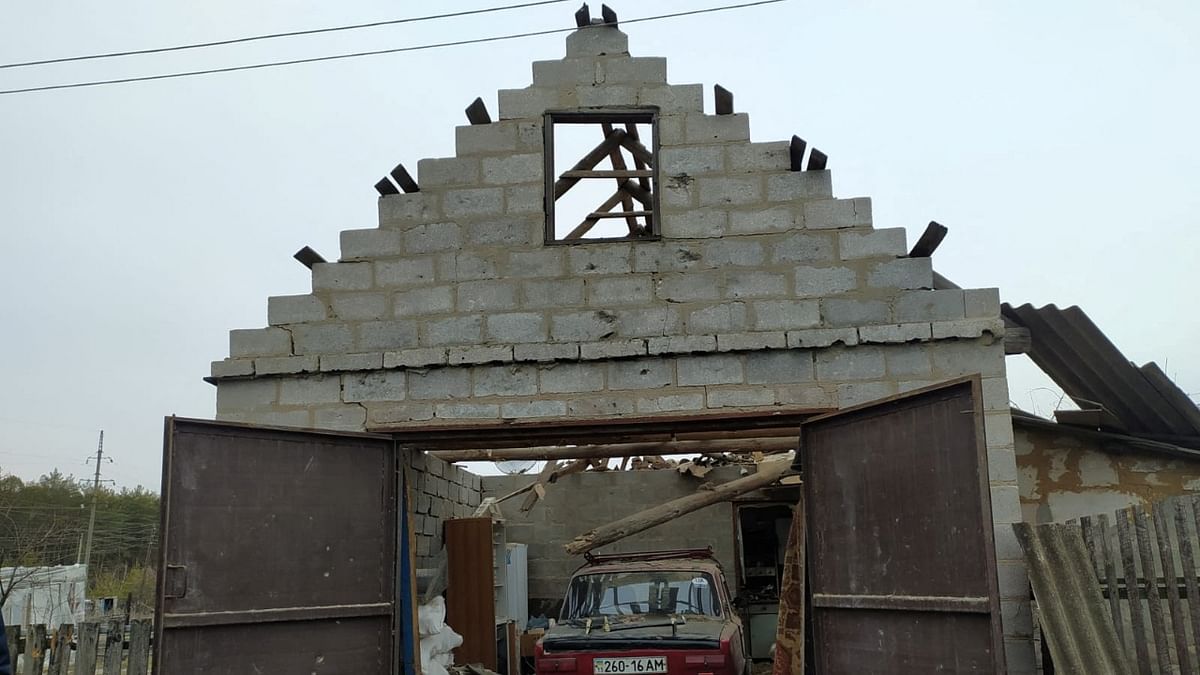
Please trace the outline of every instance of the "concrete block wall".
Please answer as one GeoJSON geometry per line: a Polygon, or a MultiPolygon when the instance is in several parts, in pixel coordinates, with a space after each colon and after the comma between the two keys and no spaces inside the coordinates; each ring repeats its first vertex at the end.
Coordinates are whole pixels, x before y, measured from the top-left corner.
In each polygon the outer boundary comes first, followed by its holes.
{"type": "Polygon", "coordinates": [[[443,547],[443,522],[449,519],[471,517],[481,501],[482,485],[480,476],[419,451],[412,451],[408,458],[409,462],[411,482],[409,492],[413,516],[412,523],[418,567],[434,568],[437,554],[443,547]]]}
{"type": "MultiPolygon", "coordinates": [[[[672,499],[692,494],[702,482],[720,484],[739,477],[739,467],[718,467],[702,480],[670,470],[587,472],[565,476],[546,488],[546,495],[529,513],[521,513],[517,499],[503,504],[507,541],[528,544],[530,602],[535,611],[549,612],[563,599],[570,576],[583,562],[583,557],[568,555],[562,545],[590,529],[672,499]]],[[[602,548],[599,552],[611,552],[712,546],[728,577],[731,591],[735,590],[735,552],[733,510],[729,502],[714,505],[602,548]]],[[[483,476],[483,497],[501,496],[528,484],[534,477],[527,476],[483,476]]]]}
{"type": "Polygon", "coordinates": [[[311,293],[269,298],[266,327],[231,331],[229,357],[211,364],[220,419],[337,429],[529,419],[597,418],[713,411],[844,407],[966,374],[983,375],[992,498],[1012,673],[1032,672],[1033,661],[1022,556],[1008,525],[1021,519],[997,289],[933,290],[929,259],[908,259],[903,228],[875,228],[869,198],[836,198],[828,171],[791,172],[786,142],[752,142],[747,114],[705,115],[701,85],[667,83],[665,60],[630,56],[626,37],[613,27],[586,27],[569,35],[565,59],[535,62],[530,86],[500,91],[497,122],[456,128],[454,157],[426,159],[417,164],[421,192],[380,198],[378,226],[342,232],[340,260],[313,266],[311,293]],[[547,110],[650,108],[658,112],[660,235],[658,240],[547,245],[544,241],[543,115],[547,110]]]}

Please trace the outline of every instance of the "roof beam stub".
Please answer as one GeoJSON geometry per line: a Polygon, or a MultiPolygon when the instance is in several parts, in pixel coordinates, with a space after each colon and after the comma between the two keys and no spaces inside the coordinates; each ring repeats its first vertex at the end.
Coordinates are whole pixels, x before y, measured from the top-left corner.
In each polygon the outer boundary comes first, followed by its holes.
{"type": "Polygon", "coordinates": [[[934,252],[945,238],[948,232],[948,228],[934,221],[930,221],[922,235],[909,252],[908,257],[913,258],[920,258],[931,257],[934,252]]]}
{"type": "Polygon", "coordinates": [[[464,111],[471,125],[483,125],[492,123],[492,119],[482,98],[477,97],[464,111]]]}
{"type": "Polygon", "coordinates": [[[734,112],[734,98],[732,92],[718,84],[714,84],[714,91],[715,111],[717,115],[732,115],[734,112]]]}

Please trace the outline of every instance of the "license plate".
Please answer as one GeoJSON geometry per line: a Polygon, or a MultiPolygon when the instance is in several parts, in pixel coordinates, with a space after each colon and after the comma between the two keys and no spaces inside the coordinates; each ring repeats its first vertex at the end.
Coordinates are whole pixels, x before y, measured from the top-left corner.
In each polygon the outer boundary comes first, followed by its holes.
{"type": "Polygon", "coordinates": [[[663,656],[652,656],[648,657],[616,658],[593,658],[593,669],[594,675],[621,675],[644,674],[662,674],[667,673],[667,658],[663,656]]]}

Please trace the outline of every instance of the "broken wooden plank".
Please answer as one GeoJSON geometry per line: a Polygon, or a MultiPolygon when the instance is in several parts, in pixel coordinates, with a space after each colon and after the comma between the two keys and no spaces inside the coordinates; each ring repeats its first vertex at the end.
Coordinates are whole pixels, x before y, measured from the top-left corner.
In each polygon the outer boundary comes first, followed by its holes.
{"type": "Polygon", "coordinates": [[[113,619],[108,622],[107,626],[103,664],[103,673],[107,674],[111,673],[115,675],[121,673],[122,669],[124,642],[124,623],[122,619],[113,619]]]}
{"type": "Polygon", "coordinates": [[[808,171],[821,171],[827,168],[828,157],[825,153],[814,147],[811,152],[809,158],[807,168],[808,171]]]}
{"type": "Polygon", "coordinates": [[[734,101],[732,92],[718,84],[714,84],[714,91],[715,111],[717,115],[730,115],[734,113],[734,101]]]}
{"type": "Polygon", "coordinates": [[[465,113],[471,125],[479,125],[490,124],[492,120],[486,106],[482,98],[478,97],[465,109],[465,113]]]}
{"type": "Polygon", "coordinates": [[[1152,549],[1148,518],[1145,509],[1138,504],[1127,508],[1132,511],[1137,542],[1145,585],[1144,594],[1148,603],[1151,624],[1156,652],[1160,664],[1172,664],[1161,599],[1158,590],[1158,574],[1152,549]]]}
{"type": "Polygon", "coordinates": [[[550,478],[558,467],[558,460],[550,460],[544,465],[535,482],[531,485],[531,489],[528,495],[521,505],[520,510],[524,513],[530,511],[544,493],[544,487],[540,493],[539,488],[549,481],[550,478]]]}
{"type": "Polygon", "coordinates": [[[807,146],[806,141],[793,134],[790,144],[789,153],[791,171],[802,171],[804,156],[807,146]]]}
{"type": "Polygon", "coordinates": [[[385,176],[373,186],[380,196],[387,196],[400,194],[400,190],[395,186],[387,176],[385,176]]]}
{"type": "Polygon", "coordinates": [[[577,27],[582,28],[590,25],[591,21],[589,6],[584,2],[580,9],[576,11],[575,15],[574,15],[577,27]]]}
{"type": "Polygon", "coordinates": [[[796,449],[798,442],[796,437],[766,437],[762,438],[739,438],[706,440],[668,441],[568,446],[546,446],[519,448],[491,448],[444,450],[429,450],[428,454],[447,462],[474,461],[543,460],[627,457],[649,455],[698,454],[720,452],[740,453],[753,452],[778,452],[796,449]]]}
{"type": "Polygon", "coordinates": [[[403,164],[397,164],[395,168],[390,172],[390,176],[401,189],[406,193],[415,193],[420,191],[419,186],[406,169],[403,164]]]}
{"type": "Polygon", "coordinates": [[[912,258],[921,258],[930,257],[944,239],[948,232],[948,228],[934,221],[930,221],[921,236],[911,249],[908,255],[912,258]]]}
{"type": "Polygon", "coordinates": [[[1191,599],[1200,598],[1200,586],[1197,582],[1198,571],[1196,567],[1192,540],[1187,525],[1191,515],[1192,507],[1189,500],[1175,499],[1173,503],[1175,526],[1177,538],[1180,543],[1180,555],[1182,571],[1186,586],[1191,630],[1194,644],[1200,647],[1200,603],[1191,599]]]}
{"type": "Polygon", "coordinates": [[[707,489],[699,489],[693,494],[653,507],[591,530],[577,537],[563,547],[569,553],[575,555],[609,544],[716,503],[722,502],[772,484],[788,473],[791,466],[791,456],[761,463],[754,474],[707,489]]]}
{"type": "MultiPolygon", "coordinates": [[[[1169,525],[1171,521],[1168,517],[1165,503],[1160,501],[1153,504],[1152,511],[1153,521],[1168,599],[1168,607],[1175,641],[1174,645],[1180,672],[1187,673],[1193,672],[1189,652],[1189,644],[1187,634],[1187,619],[1179,591],[1178,578],[1175,571],[1174,558],[1169,525]]],[[[1180,539],[1179,543],[1181,547],[1186,544],[1190,546],[1190,542],[1180,539]]],[[[1192,602],[1196,602],[1193,595],[1192,602]]]]}
{"type": "Polygon", "coordinates": [[[1144,613],[1137,573],[1131,527],[1132,514],[1127,510],[1122,510],[1115,513],[1119,547],[1126,584],[1136,661],[1141,675],[1151,675],[1150,662],[1147,646],[1145,625],[1148,621],[1144,613]]]}
{"type": "Polygon", "coordinates": [[[806,596],[805,545],[806,524],[803,493],[801,489],[799,501],[794,508],[785,555],[779,596],[778,619],[772,670],[772,675],[805,675],[805,600],[806,596]]]}
{"type": "Polygon", "coordinates": [[[131,621],[130,627],[129,650],[127,675],[148,675],[149,657],[151,642],[151,636],[153,632],[153,625],[151,619],[140,619],[131,621]]]}

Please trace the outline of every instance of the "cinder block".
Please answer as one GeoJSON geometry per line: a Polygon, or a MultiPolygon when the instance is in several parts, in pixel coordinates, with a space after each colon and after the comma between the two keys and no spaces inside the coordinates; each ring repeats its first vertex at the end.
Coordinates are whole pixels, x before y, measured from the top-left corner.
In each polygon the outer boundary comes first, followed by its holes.
{"type": "Polygon", "coordinates": [[[813,352],[805,350],[775,350],[749,353],[745,354],[746,384],[763,384],[796,383],[814,380],[814,369],[813,352]]]}
{"type": "Polygon", "coordinates": [[[422,327],[420,338],[427,346],[444,346],[468,344],[478,344],[482,338],[482,318],[478,316],[459,316],[442,319],[428,321],[422,327]]]}
{"type": "Polygon", "coordinates": [[[932,374],[932,367],[929,355],[930,345],[914,344],[890,347],[886,351],[887,372],[893,379],[929,378],[932,374]]]}
{"type": "Polygon", "coordinates": [[[432,222],[440,218],[440,194],[432,192],[403,193],[381,197],[378,202],[378,212],[380,227],[399,228],[404,228],[421,223],[432,222]]]}
{"type": "Polygon", "coordinates": [[[635,413],[635,404],[632,398],[614,398],[605,394],[605,396],[583,397],[567,400],[568,415],[575,417],[602,417],[627,415],[635,413]]]}
{"type": "Polygon", "coordinates": [[[353,263],[315,263],[312,268],[312,287],[314,291],[329,290],[366,290],[372,287],[372,268],[370,263],[360,262],[353,263]]]}
{"type": "Polygon", "coordinates": [[[525,278],[532,277],[558,277],[564,275],[565,265],[565,254],[561,247],[528,251],[515,251],[510,253],[508,261],[508,276],[525,278]]]}
{"type": "Polygon", "coordinates": [[[399,317],[448,313],[454,309],[454,302],[451,286],[435,286],[419,288],[394,294],[394,314],[399,317]]]}
{"type": "Polygon", "coordinates": [[[1004,359],[1002,343],[988,344],[978,340],[948,340],[932,343],[929,350],[930,358],[936,374],[945,378],[949,378],[978,373],[984,378],[1004,376],[1004,359]]]}
{"type": "Polygon", "coordinates": [[[575,312],[556,315],[551,318],[551,336],[552,340],[563,342],[580,341],[594,341],[615,335],[617,318],[614,313],[602,310],[596,311],[575,312]]]}
{"type": "Polygon", "coordinates": [[[725,297],[734,299],[747,298],[780,297],[789,295],[788,290],[788,280],[787,275],[767,272],[737,271],[732,271],[725,274],[725,297]]]}
{"type": "Polygon", "coordinates": [[[780,332],[758,332],[723,334],[717,334],[718,352],[776,349],[785,349],[787,345],[786,333],[780,332]]]}
{"type": "Polygon", "coordinates": [[[647,343],[648,353],[652,355],[661,354],[676,354],[713,352],[717,350],[717,340],[715,335],[696,335],[694,336],[665,336],[648,338],[647,343]]]}
{"type": "Polygon", "coordinates": [[[1003,410],[1008,411],[1011,406],[1009,396],[1009,391],[1006,377],[990,377],[982,379],[982,389],[983,407],[985,411],[1003,410]]]}
{"type": "Polygon", "coordinates": [[[345,261],[397,255],[404,253],[402,237],[399,231],[392,229],[373,229],[346,230],[340,233],[341,260],[345,261]]]}
{"type": "Polygon", "coordinates": [[[569,270],[571,274],[578,275],[605,274],[626,274],[632,271],[631,257],[632,251],[630,244],[611,244],[597,243],[584,246],[571,247],[569,253],[569,270]]]}
{"type": "Polygon", "coordinates": [[[587,25],[569,34],[566,40],[566,57],[569,59],[573,57],[585,57],[628,54],[628,39],[626,35],[614,26],[587,25]]]}
{"type": "Polygon", "coordinates": [[[452,365],[461,365],[482,364],[500,362],[509,362],[513,361],[512,347],[507,345],[488,346],[480,345],[453,347],[448,348],[448,362],[452,365]]]}
{"type": "Polygon", "coordinates": [[[777,404],[812,409],[833,409],[837,408],[836,391],[830,387],[814,384],[803,384],[799,385],[786,385],[774,387],[777,404]]]}
{"type": "Polygon", "coordinates": [[[554,89],[581,84],[593,84],[597,82],[602,71],[595,59],[591,58],[567,58],[558,60],[536,61],[532,62],[532,81],[535,86],[545,87],[554,89]]]}
{"type": "Polygon", "coordinates": [[[749,176],[745,177],[702,177],[697,179],[701,206],[720,206],[754,204],[762,202],[763,198],[763,179],[758,176],[749,176]]]}
{"type": "Polygon", "coordinates": [[[747,211],[732,211],[729,215],[729,231],[733,234],[755,234],[790,231],[803,227],[803,220],[798,211],[790,207],[775,207],[766,209],[747,211]]]}
{"type": "Polygon", "coordinates": [[[528,365],[506,365],[474,368],[474,396],[518,396],[533,395],[538,392],[538,371],[536,367],[528,365]]]}
{"type": "Polygon", "coordinates": [[[853,328],[826,328],[822,329],[812,329],[792,331],[788,331],[788,347],[793,349],[800,348],[808,349],[826,347],[838,344],[853,346],[858,344],[857,330],[853,328]]]}
{"type": "Polygon", "coordinates": [[[1005,482],[1014,483],[1018,482],[1018,470],[1015,457],[1015,450],[1011,447],[989,447],[987,452],[988,462],[988,477],[991,482],[1005,482]]]}
{"type": "Polygon", "coordinates": [[[855,291],[858,287],[858,277],[855,269],[847,267],[806,267],[800,266],[795,268],[795,295],[802,298],[809,297],[820,298],[855,291]]]}
{"type": "Polygon", "coordinates": [[[1012,447],[1015,443],[1013,426],[1009,410],[986,413],[984,417],[985,435],[986,443],[989,448],[1012,447]]]}
{"type": "Polygon", "coordinates": [[[647,354],[646,341],[641,339],[626,339],[622,340],[608,340],[600,342],[587,342],[579,344],[580,359],[587,361],[638,356],[643,356],[647,354]]]}
{"type": "Polygon", "coordinates": [[[448,361],[447,348],[426,348],[405,349],[397,351],[385,352],[383,360],[383,368],[417,368],[434,365],[445,365],[448,361]]]}
{"type": "Polygon", "coordinates": [[[703,110],[703,84],[685,84],[681,85],[647,86],[640,88],[637,101],[640,106],[657,107],[662,114],[672,114],[664,123],[664,117],[660,116],[659,134],[661,139],[668,139],[669,143],[659,140],[661,145],[670,145],[685,141],[682,121],[683,113],[701,114],[703,110]]]}
{"type": "MultiPolygon", "coordinates": [[[[504,193],[502,187],[449,190],[443,194],[443,208],[447,218],[458,218],[487,215],[494,215],[502,212],[504,208],[504,193]]],[[[444,238],[438,242],[438,248],[431,248],[427,250],[445,250],[450,247],[444,245],[448,240],[444,238]]],[[[418,251],[410,245],[410,250],[414,252],[418,251]]]]}
{"type": "Polygon", "coordinates": [[[992,318],[1000,315],[1000,300],[999,289],[995,288],[964,290],[965,318],[992,318]]]}
{"type": "Polygon", "coordinates": [[[904,293],[898,296],[894,303],[896,321],[903,322],[946,321],[962,319],[965,311],[963,291],[958,289],[948,289],[944,290],[923,290],[904,293]]]}
{"type": "Polygon", "coordinates": [[[786,171],[790,169],[790,143],[786,141],[751,143],[725,146],[728,160],[728,168],[730,172],[755,172],[786,171]]]}
{"type": "MultiPolygon", "coordinates": [[[[544,213],[545,204],[544,199],[544,187],[541,182],[532,184],[508,186],[504,188],[504,197],[505,201],[504,212],[510,215],[540,215],[544,213]]],[[[538,241],[542,240],[539,235],[538,241]]]]}
{"type": "Polygon", "coordinates": [[[868,285],[875,288],[902,289],[928,289],[933,287],[931,258],[899,258],[878,263],[872,266],[868,274],[868,285]]]}
{"type": "Polygon", "coordinates": [[[868,227],[872,225],[871,204],[870,198],[855,198],[851,199],[836,199],[813,201],[804,204],[804,217],[805,227],[811,229],[832,229],[856,227],[868,227]]]}
{"type": "Polygon", "coordinates": [[[254,361],[251,359],[226,359],[224,360],[211,362],[210,369],[210,375],[214,378],[223,378],[245,376],[249,376],[254,374],[254,361]]]}
{"type": "Polygon", "coordinates": [[[637,360],[613,362],[607,364],[607,382],[610,390],[654,389],[673,385],[675,361],[659,359],[637,359],[637,360]]]}
{"type": "Polygon", "coordinates": [[[495,185],[534,182],[543,180],[544,156],[539,153],[529,153],[502,157],[490,157],[482,160],[483,174],[483,183],[495,185]]]}
{"type": "Polygon", "coordinates": [[[589,305],[600,308],[604,307],[631,304],[649,304],[653,296],[653,287],[652,278],[648,275],[628,275],[624,276],[589,279],[586,285],[589,305]]]}
{"type": "Polygon", "coordinates": [[[243,416],[237,421],[250,422],[256,424],[271,426],[305,428],[312,427],[310,409],[300,410],[268,410],[251,413],[243,416]]]}
{"type": "Polygon", "coordinates": [[[661,149],[659,157],[659,169],[663,174],[670,175],[687,174],[691,176],[719,173],[724,173],[725,169],[724,163],[725,157],[724,146],[718,145],[706,145],[702,146],[675,146],[661,149]]]}
{"type": "Polygon", "coordinates": [[[1005,650],[1007,671],[1009,675],[1034,675],[1041,671],[1037,668],[1034,645],[1031,638],[1021,638],[1012,640],[1005,640],[1004,646],[1005,650]]]}
{"type": "Polygon", "coordinates": [[[806,263],[819,262],[826,263],[834,261],[834,244],[832,237],[822,234],[797,233],[780,240],[774,247],[772,259],[777,263],[806,263]]]}
{"type": "MultiPolygon", "coordinates": [[[[405,248],[409,253],[414,254],[428,253],[457,250],[462,244],[461,227],[454,223],[443,222],[416,226],[405,232],[405,248]]],[[[454,194],[469,193],[474,191],[454,191],[454,194]]],[[[498,205],[495,212],[499,212],[498,205]]]]}
{"type": "Polygon", "coordinates": [[[604,387],[604,368],[601,364],[589,363],[560,363],[539,368],[540,383],[539,388],[542,393],[580,393],[601,391],[604,387]]]}
{"type": "Polygon", "coordinates": [[[331,294],[331,303],[333,314],[336,318],[346,321],[373,321],[388,318],[391,313],[387,295],[383,293],[357,292],[331,294]]]}
{"type": "Polygon", "coordinates": [[[407,422],[432,420],[434,414],[433,405],[429,403],[421,403],[407,402],[401,403],[389,402],[369,403],[364,404],[367,409],[367,418],[372,425],[402,424],[407,422]]]}
{"type": "Polygon", "coordinates": [[[418,181],[423,189],[479,184],[480,178],[480,162],[478,158],[470,157],[450,157],[446,158],[429,158],[418,160],[418,181]]]}
{"type": "Polygon", "coordinates": [[[932,323],[932,339],[961,338],[977,338],[985,336],[992,337],[1002,337],[1005,333],[1005,325],[1003,319],[999,316],[983,319],[966,319],[951,321],[936,321],[932,323]]]}
{"type": "Polygon", "coordinates": [[[448,367],[432,369],[427,371],[409,371],[407,375],[408,390],[409,398],[421,400],[440,399],[466,398],[471,395],[470,371],[465,368],[448,367]]]}
{"type": "Polygon", "coordinates": [[[457,285],[457,302],[456,307],[459,312],[486,312],[511,309],[517,307],[517,283],[498,280],[477,281],[463,282],[457,285]]]}
{"type": "Polygon", "coordinates": [[[280,405],[301,405],[310,406],[316,404],[341,402],[341,379],[337,376],[316,375],[307,377],[287,378],[280,380],[279,401],[280,405]]]}
{"type": "Polygon", "coordinates": [[[456,155],[460,157],[476,155],[506,153],[515,153],[518,149],[518,127],[516,121],[502,121],[489,124],[457,126],[455,130],[456,136],[456,155]]]}
{"type": "Polygon", "coordinates": [[[666,239],[714,238],[724,236],[728,227],[728,211],[721,209],[698,209],[674,213],[665,213],[662,218],[661,234],[666,239]]]}
{"type": "Polygon", "coordinates": [[[495,404],[469,403],[445,403],[435,405],[435,416],[439,418],[452,419],[493,419],[499,417],[499,406],[495,404]]]}
{"type": "Polygon", "coordinates": [[[548,362],[562,360],[574,360],[580,358],[579,345],[574,343],[566,344],[520,344],[514,345],[514,360],[524,362],[548,362]]]}
{"type": "Polygon", "coordinates": [[[815,327],[821,324],[821,314],[819,302],[815,300],[796,300],[792,301],[756,301],[751,304],[754,310],[754,327],[758,330],[788,330],[815,327]]]}
{"type": "MultiPolygon", "coordinates": [[[[700,103],[698,107],[686,109],[671,107],[660,105],[660,114],[658,120],[658,142],[661,147],[667,147],[686,143],[685,122],[688,113],[695,112],[699,113],[703,111],[702,97],[703,85],[682,85],[697,87],[700,103]]],[[[643,90],[640,100],[649,102],[651,95],[659,95],[656,93],[652,94],[652,87],[643,90]]]]}
{"type": "Polygon", "coordinates": [[[486,338],[490,341],[513,343],[544,342],[547,338],[547,330],[545,318],[541,313],[517,312],[516,313],[494,314],[486,317],[486,338]]]}
{"type": "Polygon", "coordinates": [[[1020,600],[1001,600],[1002,625],[1006,636],[1032,637],[1033,630],[1030,604],[1028,599],[1020,600]]]}
{"type": "Polygon", "coordinates": [[[898,392],[896,382],[865,382],[843,383],[838,385],[838,407],[843,408],[880,400],[898,392]]]}
{"type": "Polygon", "coordinates": [[[827,171],[788,171],[767,176],[767,200],[771,202],[791,202],[800,200],[821,199],[832,199],[831,173],[827,171]]]}
{"type": "Polygon", "coordinates": [[[313,295],[294,295],[290,296],[274,296],[268,298],[268,323],[273,326],[296,323],[322,321],[328,318],[327,309],[324,302],[319,298],[313,295]]]}
{"type": "Polygon", "coordinates": [[[749,327],[747,309],[745,303],[739,302],[728,302],[695,310],[688,314],[685,321],[686,331],[690,334],[712,334],[744,331],[749,327]]]}
{"type": "Polygon", "coordinates": [[[887,302],[879,300],[861,300],[828,298],[820,300],[822,317],[825,324],[833,327],[858,326],[882,323],[890,321],[891,310],[887,302]]]}
{"type": "Polygon", "coordinates": [[[313,354],[344,353],[352,351],[354,340],[353,332],[348,325],[336,324],[298,324],[291,329],[294,354],[313,354]]]}
{"type": "Polygon", "coordinates": [[[658,280],[655,291],[656,297],[667,302],[692,302],[706,300],[716,300],[721,297],[720,274],[713,272],[703,273],[691,272],[687,273],[661,275],[658,280]]]}
{"type": "Polygon", "coordinates": [[[709,389],[706,393],[707,408],[744,407],[763,407],[776,405],[775,394],[774,390],[763,388],[755,388],[751,389],[709,389]]]}
{"type": "Polygon", "coordinates": [[[617,309],[613,310],[617,317],[617,335],[625,337],[648,337],[680,333],[681,322],[680,314],[677,308],[669,305],[665,306],[660,305],[647,308],[627,309],[617,309]]]}
{"type": "Polygon", "coordinates": [[[679,386],[713,385],[724,384],[741,384],[745,382],[745,377],[741,357],[737,355],[704,355],[702,356],[684,356],[677,359],[676,366],[678,382],[679,386]]]}
{"type": "Polygon", "coordinates": [[[698,190],[691,176],[679,174],[668,178],[660,183],[659,193],[660,205],[663,213],[670,213],[695,208],[698,201],[698,190]]]}
{"type": "Polygon", "coordinates": [[[824,351],[814,354],[817,380],[835,382],[855,380],[879,380],[886,376],[885,352],[882,348],[876,347],[859,346],[824,351]]]}
{"type": "Polygon", "coordinates": [[[461,252],[457,253],[447,253],[438,257],[438,269],[440,278],[446,281],[467,281],[489,279],[497,279],[499,275],[497,263],[494,257],[485,257],[469,252],[461,252]]]}
{"type": "Polygon", "coordinates": [[[637,84],[667,84],[667,59],[660,57],[638,57],[624,58],[618,57],[604,59],[598,62],[602,67],[604,84],[630,83],[637,84]]]}
{"type": "Polygon", "coordinates": [[[500,417],[507,419],[537,418],[548,417],[564,417],[568,414],[566,401],[536,400],[532,401],[505,403],[501,405],[500,417]]]}
{"type": "Polygon", "coordinates": [[[229,332],[230,357],[283,356],[292,354],[292,341],[289,331],[279,328],[263,328],[259,329],[236,329],[229,332]]]}
{"type": "Polygon", "coordinates": [[[313,355],[309,356],[266,357],[254,359],[254,370],[257,375],[289,374],[318,371],[318,356],[313,355]]]}
{"type": "Polygon", "coordinates": [[[688,143],[712,143],[746,141],[750,140],[749,117],[744,113],[738,113],[731,115],[714,115],[690,114],[686,116],[685,125],[685,135],[688,143]]]}
{"type": "Polygon", "coordinates": [[[643,242],[634,248],[634,271],[641,273],[650,272],[683,271],[698,268],[702,259],[701,248],[701,242],[643,242]]]}
{"type": "Polygon", "coordinates": [[[592,108],[631,107],[637,105],[639,91],[637,86],[625,84],[583,84],[571,89],[560,90],[560,105],[569,108],[592,108]]]}
{"type": "Polygon", "coordinates": [[[904,228],[888,228],[864,232],[851,231],[840,233],[839,238],[840,255],[843,260],[850,260],[880,257],[895,257],[905,255],[907,250],[905,240],[906,233],[904,228]]]}
{"type": "Polygon", "coordinates": [[[322,355],[319,358],[319,367],[321,371],[346,371],[377,370],[383,368],[383,352],[373,353],[337,354],[322,355]]]}
{"type": "Polygon", "coordinates": [[[585,284],[584,279],[558,279],[546,281],[537,280],[521,282],[521,306],[529,308],[558,308],[576,306],[583,304],[585,284]]]}
{"type": "Polygon", "coordinates": [[[765,258],[764,245],[759,241],[744,239],[724,239],[719,241],[705,242],[701,245],[703,254],[702,262],[707,266],[721,268],[732,266],[761,267],[765,258]]]}
{"type": "Polygon", "coordinates": [[[498,106],[498,115],[500,120],[521,119],[535,118],[543,115],[545,111],[558,107],[559,99],[559,90],[537,86],[532,86],[521,89],[502,89],[497,92],[498,106]]]}
{"type": "Polygon", "coordinates": [[[516,218],[490,219],[485,221],[470,223],[464,226],[467,246],[496,246],[508,248],[541,244],[543,221],[539,218],[527,218],[516,218]]]}
{"type": "Polygon", "coordinates": [[[931,335],[929,323],[906,323],[904,324],[886,324],[870,326],[863,326],[858,328],[860,343],[900,343],[929,340],[931,335]]]}
{"type": "Polygon", "coordinates": [[[427,257],[375,261],[373,265],[376,285],[381,288],[390,288],[425,284],[434,281],[434,261],[432,257],[427,257]]]}
{"type": "Polygon", "coordinates": [[[372,401],[397,401],[404,400],[406,396],[406,373],[402,371],[383,371],[379,372],[347,374],[343,376],[343,400],[347,402],[372,401]]]}

